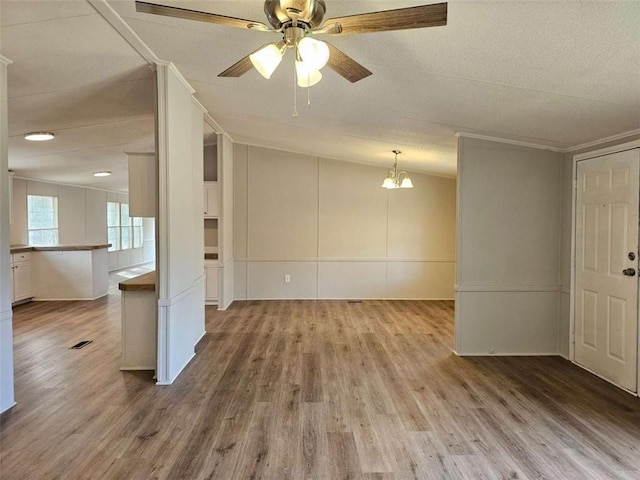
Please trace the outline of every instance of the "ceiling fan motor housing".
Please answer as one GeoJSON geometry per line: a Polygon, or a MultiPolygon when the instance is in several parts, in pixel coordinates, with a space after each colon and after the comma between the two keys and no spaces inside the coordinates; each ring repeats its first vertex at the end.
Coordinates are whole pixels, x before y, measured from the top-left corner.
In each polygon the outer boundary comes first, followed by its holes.
{"type": "Polygon", "coordinates": [[[310,29],[320,26],[323,20],[326,9],[325,0],[265,0],[264,11],[270,24],[278,31],[284,24],[290,23],[297,14],[297,21],[308,25],[310,29]]]}

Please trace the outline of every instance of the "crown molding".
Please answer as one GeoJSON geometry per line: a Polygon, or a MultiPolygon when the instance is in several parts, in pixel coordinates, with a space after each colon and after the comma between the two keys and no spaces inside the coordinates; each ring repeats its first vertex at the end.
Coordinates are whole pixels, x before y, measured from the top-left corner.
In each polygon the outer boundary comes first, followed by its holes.
{"type": "Polygon", "coordinates": [[[207,111],[204,116],[204,120],[214,131],[217,134],[221,133],[227,136],[227,138],[234,142],[234,141],[230,135],[215,121],[207,111]]]}
{"type": "Polygon", "coordinates": [[[551,151],[559,153],[564,153],[566,149],[528,142],[499,137],[485,135],[472,133],[462,132],[458,132],[454,135],[457,137],[470,138],[491,141],[499,143],[502,143],[525,147],[538,149],[551,151]]]}
{"type": "Polygon", "coordinates": [[[155,63],[157,67],[164,67],[176,77],[191,94],[191,95],[195,95],[195,90],[187,80],[173,63],[169,61],[158,60],[155,63]]]}
{"type": "Polygon", "coordinates": [[[578,161],[582,160],[620,152],[640,147],[640,139],[620,144],[616,144],[596,150],[592,150],[578,154],[575,154],[573,157],[574,161],[578,161]]]}
{"type": "Polygon", "coordinates": [[[192,95],[192,101],[195,105],[203,114],[203,116],[207,114],[208,113],[206,109],[199,100],[195,98],[196,97],[192,95]]]}
{"type": "Polygon", "coordinates": [[[157,56],[113,8],[108,4],[106,0],[87,0],[93,7],[114,29],[143,59],[147,64],[152,65],[160,59],[157,56]]]}
{"type": "Polygon", "coordinates": [[[561,153],[569,153],[588,148],[597,146],[606,143],[627,138],[634,135],[640,135],[640,129],[633,130],[572,146],[564,148],[553,147],[545,145],[499,137],[472,133],[458,132],[454,135],[457,137],[464,137],[490,141],[538,149],[546,150],[561,153]]]}
{"type": "MultiPolygon", "coordinates": [[[[388,163],[384,164],[359,160],[344,160],[346,159],[311,153],[306,153],[300,150],[277,147],[256,142],[249,142],[240,140],[235,143],[244,146],[271,150],[298,155],[299,155],[320,160],[322,159],[377,168],[387,171],[389,170],[392,160],[388,163]]],[[[426,171],[403,167],[403,169],[410,173],[415,174],[448,179],[456,179],[457,174],[450,174],[426,171]]]]}
{"type": "Polygon", "coordinates": [[[573,152],[579,150],[591,147],[596,146],[609,142],[619,140],[635,135],[640,135],[640,129],[636,129],[630,131],[618,134],[592,141],[570,147],[563,149],[565,153],[573,152]]]}

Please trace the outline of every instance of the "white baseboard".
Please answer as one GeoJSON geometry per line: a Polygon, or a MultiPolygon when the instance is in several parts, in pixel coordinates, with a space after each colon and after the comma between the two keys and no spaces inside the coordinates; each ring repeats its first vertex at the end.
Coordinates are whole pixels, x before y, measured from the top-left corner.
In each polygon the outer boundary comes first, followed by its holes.
{"type": "Polygon", "coordinates": [[[147,264],[151,264],[156,263],[152,260],[147,260],[149,261],[145,261],[137,263],[122,267],[118,267],[118,268],[112,270],[108,270],[109,274],[118,272],[119,271],[126,270],[133,267],[142,266],[147,264]]]}
{"type": "Polygon", "coordinates": [[[371,298],[361,297],[307,297],[301,298],[271,297],[269,298],[249,298],[237,299],[233,301],[249,301],[290,300],[318,300],[323,301],[325,300],[330,301],[334,300],[337,301],[380,301],[454,301],[454,298],[385,298],[375,297],[371,298]]]}
{"type": "Polygon", "coordinates": [[[556,356],[563,357],[557,352],[530,352],[522,353],[524,352],[510,353],[501,352],[493,353],[480,352],[476,353],[459,353],[454,351],[455,354],[460,357],[513,357],[536,356],[556,356]]]}
{"type": "Polygon", "coordinates": [[[142,366],[124,367],[120,367],[120,371],[153,371],[155,372],[156,367],[155,365],[150,367],[148,366],[142,366]]]}
{"type": "Polygon", "coordinates": [[[1,414],[5,412],[6,412],[12,408],[17,405],[17,402],[13,402],[11,405],[7,406],[4,410],[0,411],[0,415],[1,414]]]}
{"type": "Polygon", "coordinates": [[[32,301],[40,302],[57,301],[92,301],[108,296],[108,292],[93,298],[42,298],[34,297],[33,296],[32,301]]]}
{"type": "Polygon", "coordinates": [[[195,351],[190,358],[188,360],[176,374],[176,375],[167,382],[159,381],[156,382],[156,385],[161,386],[165,385],[163,386],[171,385],[175,380],[195,357],[196,356],[195,351]]]}

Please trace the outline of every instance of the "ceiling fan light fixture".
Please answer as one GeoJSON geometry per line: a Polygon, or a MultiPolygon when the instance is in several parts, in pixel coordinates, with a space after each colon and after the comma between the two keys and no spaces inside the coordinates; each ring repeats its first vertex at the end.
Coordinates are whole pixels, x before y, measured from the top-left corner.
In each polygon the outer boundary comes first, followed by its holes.
{"type": "Polygon", "coordinates": [[[25,133],[24,138],[29,141],[46,141],[51,140],[54,138],[54,134],[50,132],[31,132],[26,134],[25,133]]]}
{"type": "Polygon", "coordinates": [[[297,45],[298,51],[303,61],[313,70],[320,70],[327,64],[330,54],[328,45],[326,43],[307,36],[300,40],[297,45]]]}
{"type": "Polygon", "coordinates": [[[322,78],[322,73],[316,69],[309,68],[309,65],[304,61],[295,61],[296,70],[297,84],[299,87],[306,88],[316,85],[322,78]]]}
{"type": "Polygon", "coordinates": [[[255,52],[249,56],[251,62],[255,68],[264,78],[269,79],[282,60],[284,51],[276,46],[276,44],[270,44],[255,52]]]}

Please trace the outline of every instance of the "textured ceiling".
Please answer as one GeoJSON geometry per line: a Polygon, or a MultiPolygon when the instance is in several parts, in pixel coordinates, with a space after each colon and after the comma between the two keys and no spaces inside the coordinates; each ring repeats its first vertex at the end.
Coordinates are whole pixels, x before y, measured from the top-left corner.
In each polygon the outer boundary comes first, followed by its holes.
{"type": "MultiPolygon", "coordinates": [[[[260,45],[278,39],[278,35],[136,13],[133,1],[109,0],[109,4],[161,60],[172,61],[196,89],[196,95],[216,121],[237,141],[357,162],[390,165],[394,148],[402,149],[401,168],[455,176],[456,132],[469,132],[564,148],[640,128],[640,2],[498,1],[449,2],[448,25],[443,27],[340,37],[324,37],[372,71],[373,75],[353,85],[326,68],[322,82],[311,90],[311,108],[306,108],[306,90],[298,89],[298,118],[292,118],[293,88],[291,51],[269,81],[252,71],[240,78],[217,78],[217,74],[260,45]]],[[[125,168],[124,150],[152,148],[152,76],[145,63],[88,2],[2,1],[2,54],[16,62],[9,68],[10,166],[29,175],[82,184],[95,183],[95,179],[81,179],[108,159],[113,169],[125,168]],[[58,147],[23,146],[22,132],[47,128],[61,133],[58,147]]],[[[155,0],[162,3],[263,21],[262,1],[189,1],[155,0]]],[[[355,1],[327,0],[327,17],[424,4],[420,1],[355,1]]]]}
{"type": "Polygon", "coordinates": [[[154,150],[153,98],[153,75],[148,65],[86,1],[2,1],[0,6],[2,17],[2,54],[13,61],[8,70],[9,167],[19,176],[118,190],[127,190],[127,158],[125,152],[154,150]],[[53,131],[57,137],[49,142],[28,142],[22,137],[27,131],[53,131]],[[99,170],[110,170],[115,173],[111,177],[95,178],[92,173],[99,170]]]}

